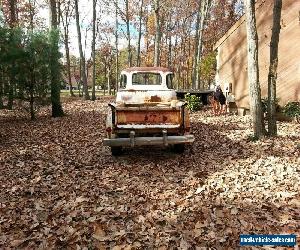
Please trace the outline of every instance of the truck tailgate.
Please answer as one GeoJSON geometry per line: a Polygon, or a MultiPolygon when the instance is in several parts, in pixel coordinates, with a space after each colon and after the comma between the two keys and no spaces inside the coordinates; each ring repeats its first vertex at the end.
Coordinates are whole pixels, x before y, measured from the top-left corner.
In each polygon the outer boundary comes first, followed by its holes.
{"type": "Polygon", "coordinates": [[[133,110],[117,110],[116,115],[116,121],[117,125],[135,124],[148,125],[157,125],[161,124],[168,125],[180,125],[181,123],[181,114],[179,109],[169,110],[135,110],[131,109],[133,110]]]}

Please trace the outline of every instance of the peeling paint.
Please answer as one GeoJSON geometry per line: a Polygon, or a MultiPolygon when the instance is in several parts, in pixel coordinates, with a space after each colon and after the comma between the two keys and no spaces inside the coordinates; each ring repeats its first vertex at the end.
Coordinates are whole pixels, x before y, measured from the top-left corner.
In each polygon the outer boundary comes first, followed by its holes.
{"type": "Polygon", "coordinates": [[[180,110],[159,110],[159,109],[155,111],[135,110],[127,110],[117,111],[117,124],[129,124],[127,123],[136,124],[157,124],[162,123],[177,124],[181,124],[181,119],[180,110]]]}
{"type": "Polygon", "coordinates": [[[126,124],[124,125],[118,125],[117,128],[120,129],[147,129],[151,128],[166,129],[170,129],[179,128],[180,126],[181,125],[167,124],[150,124],[146,125],[140,124],[126,124]]]}

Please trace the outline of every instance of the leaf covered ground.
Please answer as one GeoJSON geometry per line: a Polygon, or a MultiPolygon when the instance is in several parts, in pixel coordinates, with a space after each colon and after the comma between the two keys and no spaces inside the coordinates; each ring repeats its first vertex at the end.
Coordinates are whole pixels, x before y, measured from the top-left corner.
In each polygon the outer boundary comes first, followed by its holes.
{"type": "Polygon", "coordinates": [[[60,118],[51,118],[47,109],[40,112],[36,121],[32,122],[15,112],[0,111],[0,248],[37,249],[203,249],[200,247],[213,247],[217,249],[237,249],[240,234],[298,234],[298,245],[300,233],[300,125],[295,123],[279,123],[279,137],[275,139],[266,138],[256,143],[248,139],[250,134],[250,118],[231,116],[213,117],[210,112],[200,111],[191,115],[192,126],[196,141],[183,155],[174,154],[170,150],[159,147],[145,147],[125,150],[124,154],[118,158],[112,157],[108,148],[101,145],[105,134],[105,119],[108,99],[103,98],[94,102],[74,101],[63,103],[67,116],[60,118]]]}

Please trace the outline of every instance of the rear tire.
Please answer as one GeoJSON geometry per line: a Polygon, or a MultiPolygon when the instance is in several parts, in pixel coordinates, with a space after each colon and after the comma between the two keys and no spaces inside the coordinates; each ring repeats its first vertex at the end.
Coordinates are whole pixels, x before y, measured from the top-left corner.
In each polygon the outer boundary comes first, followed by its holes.
{"type": "Polygon", "coordinates": [[[185,144],[174,144],[173,147],[173,152],[178,153],[183,153],[185,149],[185,144]]]}
{"type": "Polygon", "coordinates": [[[114,147],[111,147],[111,152],[113,156],[118,156],[122,154],[122,147],[118,146],[114,147]]]}

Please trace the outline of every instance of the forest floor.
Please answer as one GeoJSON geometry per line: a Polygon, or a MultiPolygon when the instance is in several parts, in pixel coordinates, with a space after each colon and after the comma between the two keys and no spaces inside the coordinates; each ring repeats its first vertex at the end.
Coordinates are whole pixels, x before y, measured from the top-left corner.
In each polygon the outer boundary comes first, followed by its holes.
{"type": "Polygon", "coordinates": [[[94,102],[77,100],[65,102],[63,106],[67,116],[60,118],[50,118],[48,109],[42,110],[33,122],[12,111],[0,111],[0,248],[57,249],[203,249],[200,247],[215,247],[215,249],[236,249],[239,245],[239,234],[298,234],[298,245],[300,237],[300,125],[295,123],[279,123],[279,135],[276,139],[265,138],[260,141],[250,141],[250,117],[227,116],[215,117],[209,111],[192,113],[191,117],[193,133],[196,139],[193,145],[188,148],[184,154],[179,155],[161,147],[144,147],[126,150],[122,156],[116,158],[111,156],[109,148],[103,146],[102,141],[105,135],[105,120],[108,98],[103,98],[94,102]]]}

